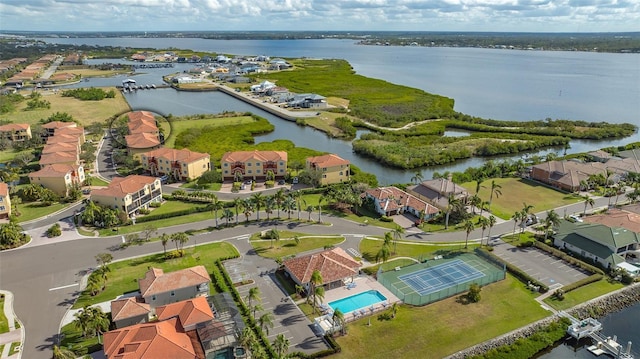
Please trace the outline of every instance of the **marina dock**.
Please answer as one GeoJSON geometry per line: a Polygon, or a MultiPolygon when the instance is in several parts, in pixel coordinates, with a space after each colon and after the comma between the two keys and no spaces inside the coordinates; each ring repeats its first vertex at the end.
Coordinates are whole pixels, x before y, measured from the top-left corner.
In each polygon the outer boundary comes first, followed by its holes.
{"type": "Polygon", "coordinates": [[[599,321],[593,318],[588,318],[583,320],[579,320],[565,312],[562,311],[557,314],[571,320],[572,324],[568,327],[567,332],[569,335],[578,340],[587,337],[591,338],[595,344],[588,347],[587,350],[597,356],[604,354],[609,355],[617,359],[631,359],[635,358],[631,354],[631,347],[632,343],[629,341],[626,347],[617,342],[617,336],[609,337],[604,338],[600,332],[603,327],[599,321]]]}

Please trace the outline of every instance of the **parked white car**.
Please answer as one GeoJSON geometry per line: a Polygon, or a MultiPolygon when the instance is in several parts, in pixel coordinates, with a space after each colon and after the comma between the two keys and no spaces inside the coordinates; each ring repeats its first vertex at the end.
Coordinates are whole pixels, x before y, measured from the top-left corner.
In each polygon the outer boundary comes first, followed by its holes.
{"type": "Polygon", "coordinates": [[[569,221],[576,223],[576,222],[581,223],[583,222],[583,219],[577,215],[571,215],[568,217],[569,221]]]}

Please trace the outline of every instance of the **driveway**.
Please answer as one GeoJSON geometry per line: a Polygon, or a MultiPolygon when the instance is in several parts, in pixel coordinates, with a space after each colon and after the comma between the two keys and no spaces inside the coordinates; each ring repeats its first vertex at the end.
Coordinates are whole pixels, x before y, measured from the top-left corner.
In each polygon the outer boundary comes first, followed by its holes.
{"type": "Polygon", "coordinates": [[[493,240],[494,248],[493,253],[508,262],[517,267],[532,277],[550,287],[558,287],[570,284],[589,276],[589,274],[576,267],[570,265],[564,261],[534,247],[520,248],[504,242],[500,240],[493,240]]]}

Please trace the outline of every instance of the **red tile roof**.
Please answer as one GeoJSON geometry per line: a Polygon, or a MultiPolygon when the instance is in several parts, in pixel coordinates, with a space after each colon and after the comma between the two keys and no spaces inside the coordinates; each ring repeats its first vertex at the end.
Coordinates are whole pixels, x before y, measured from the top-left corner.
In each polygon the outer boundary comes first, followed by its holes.
{"type": "Polygon", "coordinates": [[[144,188],[146,185],[150,185],[156,181],[155,177],[136,175],[132,175],[125,177],[115,177],[106,188],[92,190],[93,195],[116,197],[123,197],[129,194],[137,192],[144,188]]]}
{"type": "Polygon", "coordinates": [[[261,151],[255,150],[253,151],[244,151],[226,152],[222,158],[222,162],[247,162],[251,160],[268,161],[287,161],[288,156],[287,152],[281,151],[261,151]]]}
{"type": "Polygon", "coordinates": [[[307,161],[312,164],[319,168],[325,168],[343,165],[349,165],[350,161],[344,159],[334,154],[326,154],[326,155],[311,157],[307,158],[307,161]]]}
{"type": "Polygon", "coordinates": [[[61,134],[57,135],[51,136],[47,138],[47,144],[60,143],[64,142],[73,143],[79,143],[80,139],[80,135],[78,134],[61,134]]]}
{"type": "Polygon", "coordinates": [[[189,336],[185,333],[177,318],[159,322],[140,324],[111,331],[104,334],[104,352],[108,359],[159,359],[163,358],[180,359],[197,359],[196,352],[189,336]]]}
{"type": "Polygon", "coordinates": [[[13,131],[26,130],[31,126],[28,124],[16,124],[10,123],[12,124],[8,124],[0,126],[0,132],[13,131]]]}
{"type": "Polygon", "coordinates": [[[590,223],[596,223],[604,225],[608,227],[617,228],[623,228],[640,234],[640,215],[635,213],[617,209],[610,209],[608,213],[584,217],[584,221],[590,223]]]}
{"type": "Polygon", "coordinates": [[[168,292],[174,290],[198,285],[203,283],[207,283],[211,281],[206,269],[204,266],[200,265],[164,274],[163,269],[153,268],[146,272],[145,277],[138,281],[140,290],[143,297],[156,294],[168,292]]]}
{"type": "Polygon", "coordinates": [[[160,145],[160,141],[155,134],[144,132],[146,133],[138,133],[130,135],[126,135],[125,139],[128,148],[136,148],[140,149],[151,148],[160,145]]]}
{"type": "Polygon", "coordinates": [[[128,298],[119,299],[111,302],[111,316],[113,321],[121,320],[142,315],[146,315],[150,313],[151,309],[150,305],[145,303],[141,297],[130,297],[128,298]]]}
{"type": "Polygon", "coordinates": [[[148,111],[134,111],[136,112],[131,112],[127,114],[129,121],[152,120],[154,124],[155,123],[155,119],[154,114],[148,111]]]}
{"type": "Polygon", "coordinates": [[[58,177],[62,177],[71,172],[77,172],[81,166],[76,166],[67,164],[63,164],[57,163],[59,164],[51,164],[44,167],[38,171],[30,173],[29,176],[30,178],[37,177],[54,178],[58,177]]]}
{"type": "Polygon", "coordinates": [[[190,163],[203,158],[208,158],[211,156],[209,154],[196,152],[185,149],[160,148],[141,154],[150,158],[163,158],[173,162],[173,161],[177,161],[185,163],[190,163]]]}
{"type": "Polygon", "coordinates": [[[77,124],[74,122],[53,121],[42,125],[42,128],[51,129],[56,129],[70,127],[77,127],[77,124]]]}
{"type": "Polygon", "coordinates": [[[8,197],[9,193],[8,189],[8,185],[6,183],[2,182],[0,182],[0,196],[7,197],[8,197]]]}
{"type": "Polygon", "coordinates": [[[395,187],[391,186],[392,187],[380,187],[373,189],[367,190],[366,194],[376,199],[379,203],[383,211],[388,212],[405,207],[410,207],[415,209],[418,211],[424,211],[425,214],[435,214],[439,212],[439,209],[432,205],[410,194],[395,187]]]}
{"type": "Polygon", "coordinates": [[[43,153],[38,163],[42,166],[46,165],[51,164],[61,163],[78,162],[78,152],[57,152],[55,153],[43,153]]]}
{"type": "Polygon", "coordinates": [[[196,297],[198,298],[181,301],[156,308],[156,314],[159,320],[164,320],[178,316],[183,327],[189,327],[199,323],[207,322],[214,319],[214,316],[208,303],[206,297],[196,297]]]}
{"type": "Polygon", "coordinates": [[[46,144],[43,149],[42,152],[44,154],[50,153],[65,152],[73,152],[77,154],[78,152],[78,145],[77,143],[69,142],[62,142],[58,143],[54,143],[46,144]]]}
{"type": "Polygon", "coordinates": [[[355,260],[341,248],[335,248],[317,253],[305,256],[297,257],[287,260],[283,263],[290,273],[296,277],[300,283],[308,283],[314,271],[318,270],[321,273],[324,283],[328,283],[345,278],[357,275],[361,264],[355,260]]]}

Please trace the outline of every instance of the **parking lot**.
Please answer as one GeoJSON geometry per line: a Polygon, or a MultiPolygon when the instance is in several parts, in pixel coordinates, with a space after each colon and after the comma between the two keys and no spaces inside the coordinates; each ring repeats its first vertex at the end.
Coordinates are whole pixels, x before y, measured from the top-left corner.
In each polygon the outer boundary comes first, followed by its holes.
{"type": "Polygon", "coordinates": [[[564,261],[534,247],[521,248],[513,246],[500,240],[494,240],[494,254],[517,267],[540,282],[552,288],[563,286],[580,280],[589,276],[589,274],[576,267],[570,265],[564,261]]]}

